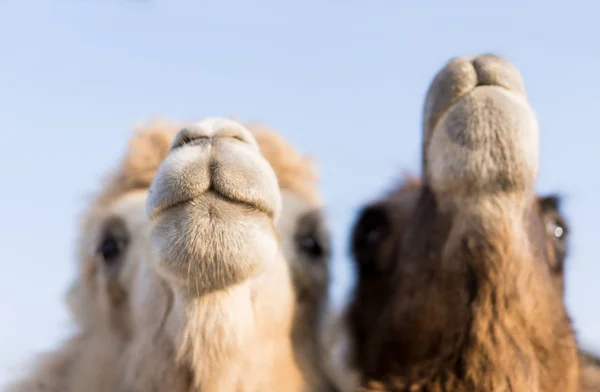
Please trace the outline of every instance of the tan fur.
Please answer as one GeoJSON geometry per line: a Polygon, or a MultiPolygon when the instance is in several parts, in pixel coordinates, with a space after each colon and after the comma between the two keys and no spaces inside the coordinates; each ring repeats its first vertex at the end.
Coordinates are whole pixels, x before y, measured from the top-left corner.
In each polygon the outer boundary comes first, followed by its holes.
{"type": "Polygon", "coordinates": [[[320,205],[321,201],[317,191],[317,182],[319,178],[318,174],[310,159],[299,154],[297,150],[292,146],[277,132],[267,127],[257,124],[248,124],[247,127],[252,133],[256,139],[260,147],[261,152],[273,168],[277,176],[281,188],[289,190],[298,195],[312,205],[320,205]]]}
{"type": "MultiPolygon", "coordinates": [[[[406,175],[403,180],[381,199],[368,205],[365,210],[372,208],[381,208],[389,217],[390,230],[380,237],[375,247],[384,254],[377,255],[370,251],[374,258],[382,260],[389,258],[386,254],[393,245],[395,236],[401,236],[406,229],[410,215],[415,209],[423,185],[418,177],[406,175]]],[[[568,232],[568,225],[555,206],[547,209],[543,208],[544,201],[548,197],[538,197],[538,201],[545,225],[549,227],[546,243],[550,254],[557,259],[550,262],[553,267],[555,287],[562,297],[564,293],[564,271],[562,266],[564,262],[565,253],[561,251],[566,240],[562,238],[558,244],[553,231],[554,223],[559,222],[562,229],[568,232]]],[[[341,324],[336,330],[339,334],[330,339],[331,344],[335,345],[335,349],[347,351],[345,367],[337,377],[342,385],[344,381],[348,383],[343,390],[352,392],[358,388],[358,375],[353,363],[354,349],[352,340],[345,336],[345,325],[341,324]]],[[[580,349],[582,391],[589,392],[600,392],[600,360],[580,349]]],[[[367,304],[363,302],[360,317],[368,323],[371,317],[367,304]]]]}
{"type": "Polygon", "coordinates": [[[554,252],[548,252],[548,227],[533,192],[538,162],[537,124],[526,100],[518,70],[503,59],[490,55],[451,60],[436,76],[429,90],[425,107],[423,157],[424,185],[412,193],[405,187],[391,193],[388,205],[374,205],[364,210],[353,236],[353,248],[359,275],[357,288],[349,312],[349,322],[356,351],[355,360],[362,374],[361,384],[366,391],[502,391],[575,392],[580,390],[577,346],[557,281],[553,276],[554,252]]]}
{"type": "Polygon", "coordinates": [[[182,126],[166,120],[155,120],[146,125],[135,125],[134,130],[134,136],[129,140],[127,153],[116,171],[107,178],[96,200],[93,204],[102,207],[112,202],[119,197],[133,190],[140,189],[148,189],[160,164],[167,155],[177,132],[182,126]]]}
{"type": "Polygon", "coordinates": [[[73,365],[73,360],[79,355],[80,337],[76,337],[64,342],[59,352],[51,352],[38,355],[34,364],[35,371],[30,376],[23,380],[8,385],[4,390],[6,392],[20,392],[37,391],[60,392],[67,390],[67,375],[73,365]]]}
{"type": "MultiPolygon", "coordinates": [[[[102,297],[102,287],[98,287],[96,276],[98,272],[98,261],[87,257],[96,240],[93,234],[108,214],[104,212],[134,190],[144,191],[152,181],[154,173],[166,155],[172,142],[178,126],[168,122],[159,122],[138,130],[130,142],[128,152],[117,171],[110,176],[83,221],[83,239],[80,254],[82,276],[71,289],[67,297],[67,301],[79,323],[86,328],[97,329],[99,323],[96,316],[103,312],[89,306],[95,297],[102,297]]],[[[289,208],[290,212],[286,217],[286,206],[281,222],[299,220],[304,213],[320,206],[316,186],[317,175],[308,159],[302,157],[273,131],[259,131],[261,153],[264,149],[272,160],[283,190],[291,195],[296,208],[289,208]],[[285,155],[291,156],[296,167],[283,159],[285,155]],[[278,153],[277,147],[284,150],[285,154],[278,153]],[[294,179],[295,174],[299,180],[294,179]]],[[[123,374],[110,376],[105,370],[103,378],[111,379],[100,384],[107,387],[96,390],[111,390],[110,383],[123,382],[144,383],[133,375],[137,367],[127,363],[127,358],[135,352],[149,360],[140,362],[137,369],[154,375],[166,385],[170,385],[176,390],[185,390],[193,382],[189,372],[182,371],[172,363],[156,361],[152,358],[160,355],[173,358],[176,354],[168,341],[162,336],[153,340],[153,344],[128,343],[128,352],[125,356],[115,352],[106,363],[114,363],[118,355],[122,357],[119,367],[128,368],[123,374]]],[[[303,361],[303,370],[311,385],[310,390],[330,390],[320,365],[321,353],[310,349],[312,357],[306,358],[301,353],[298,360],[303,361]]],[[[119,319],[117,327],[119,338],[105,340],[98,348],[126,346],[120,336],[130,338],[131,330],[136,328],[128,313],[122,310],[108,319],[119,319]]],[[[154,299],[162,303],[154,314],[146,315],[145,326],[159,318],[164,323],[164,312],[172,305],[169,290],[155,282],[163,293],[154,299]]],[[[34,374],[43,380],[51,379],[46,370],[52,362],[59,361],[63,354],[66,360],[71,358],[64,348],[49,357],[48,363],[42,365],[34,374]]],[[[298,328],[294,335],[299,347],[303,347],[305,343],[319,338],[317,329],[298,328]]],[[[285,255],[292,262],[300,264],[307,262],[295,247],[290,247],[285,255]]],[[[89,338],[76,339],[91,357],[99,354],[90,348],[89,338]]],[[[69,377],[65,377],[56,370],[53,374],[60,379],[54,385],[75,384],[69,377]]],[[[295,236],[296,224],[286,226],[289,232],[281,232],[283,238],[295,236]]],[[[133,283],[125,281],[122,284],[128,297],[133,283]]],[[[280,376],[289,382],[294,377],[286,372],[279,372],[280,376]]],[[[326,291],[328,277],[326,273],[325,290],[320,284],[311,289],[326,291]]],[[[138,269],[137,261],[127,260],[126,265],[134,265],[133,271],[138,269]]],[[[297,323],[303,317],[296,314],[295,326],[307,324],[297,323]]],[[[323,264],[327,272],[327,260],[316,260],[323,264]]],[[[147,277],[151,270],[137,273],[147,277]]],[[[80,379],[92,379],[82,373],[80,379]]],[[[34,377],[26,382],[33,386],[34,377]]],[[[300,308],[313,305],[300,304],[300,308]]],[[[107,325],[109,330],[116,325],[107,325]]],[[[128,216],[121,216],[127,222],[128,216]]],[[[97,331],[88,334],[99,335],[97,331]]],[[[281,296],[279,292],[272,297],[281,296]]],[[[39,391],[35,385],[32,390],[39,391]]]]}

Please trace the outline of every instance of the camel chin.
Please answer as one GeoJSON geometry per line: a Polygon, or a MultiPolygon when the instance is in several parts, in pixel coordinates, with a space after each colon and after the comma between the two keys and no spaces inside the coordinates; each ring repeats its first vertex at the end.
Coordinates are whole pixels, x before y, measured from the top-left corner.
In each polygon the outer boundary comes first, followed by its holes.
{"type": "Polygon", "coordinates": [[[160,255],[158,269],[159,273],[181,285],[193,285],[203,291],[218,290],[239,283],[260,272],[269,258],[265,254],[277,255],[277,242],[274,233],[274,225],[281,212],[281,197],[276,176],[272,168],[260,153],[256,140],[246,128],[235,121],[219,118],[208,118],[179,132],[175,138],[170,152],[160,166],[150,188],[147,206],[148,215],[151,220],[151,238],[160,255]]]}
{"type": "Polygon", "coordinates": [[[493,55],[453,59],[436,77],[429,88],[425,117],[436,119],[431,121],[424,137],[425,176],[433,191],[460,204],[472,196],[479,197],[482,193],[491,194],[498,192],[531,194],[538,174],[539,140],[537,120],[526,98],[519,70],[504,59],[493,55]],[[439,112],[428,113],[434,110],[439,112]]]}

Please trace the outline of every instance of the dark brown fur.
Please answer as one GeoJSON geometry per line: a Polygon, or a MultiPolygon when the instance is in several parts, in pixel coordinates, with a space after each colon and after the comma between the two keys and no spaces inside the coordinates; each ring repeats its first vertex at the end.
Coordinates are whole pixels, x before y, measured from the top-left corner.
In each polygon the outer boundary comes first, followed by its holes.
{"type": "Polygon", "coordinates": [[[365,210],[355,229],[353,243],[358,275],[358,285],[348,313],[348,319],[355,346],[356,365],[362,374],[361,386],[365,391],[494,392],[578,392],[580,387],[577,345],[562,294],[562,251],[551,235],[566,236],[566,225],[556,232],[557,219],[548,221],[554,212],[559,219],[557,198],[537,198],[533,191],[538,169],[537,122],[527,102],[518,70],[504,59],[491,55],[452,59],[436,76],[427,95],[424,126],[423,163],[424,181],[420,187],[415,182],[394,192],[380,206],[365,210]],[[469,146],[463,140],[473,140],[469,146]]]}
{"type": "MultiPolygon", "coordinates": [[[[400,185],[382,199],[364,207],[359,216],[353,233],[352,244],[353,255],[357,265],[360,283],[356,290],[353,305],[350,309],[348,315],[358,355],[355,364],[359,369],[369,368],[369,334],[372,323],[382,312],[385,304],[383,298],[390,294],[390,286],[381,284],[383,279],[392,271],[397,259],[393,257],[401,251],[401,246],[396,239],[403,237],[406,232],[411,213],[415,209],[421,186],[420,180],[408,176],[400,185]]],[[[564,296],[564,267],[568,248],[569,224],[560,210],[560,197],[553,195],[538,197],[536,203],[538,212],[546,229],[545,246],[549,255],[548,262],[556,288],[564,296]],[[557,238],[555,231],[558,227],[563,234],[557,238]]],[[[592,355],[580,351],[582,363],[584,391],[600,391],[600,360],[592,355]]]]}
{"type": "MultiPolygon", "coordinates": [[[[364,372],[366,379],[380,380],[401,370],[402,379],[392,390],[409,390],[417,384],[423,384],[421,390],[469,390],[485,379],[495,365],[493,355],[499,351],[493,342],[477,342],[486,331],[469,331],[465,326],[476,327],[475,323],[484,320],[474,320],[467,308],[479,305],[493,313],[501,300],[507,306],[515,292],[507,292],[505,298],[498,298],[490,293],[486,300],[476,298],[486,289],[483,279],[510,278],[510,274],[502,274],[498,271],[471,269],[442,272],[457,274],[455,279],[440,275],[438,261],[450,229],[449,219],[435,211],[435,201],[430,192],[414,179],[409,180],[382,200],[363,209],[353,234],[353,251],[359,276],[358,283],[348,318],[356,350],[356,366],[364,372]],[[470,353],[488,350],[489,362],[478,364],[480,375],[468,369],[470,353]],[[398,266],[403,259],[415,260],[415,265],[398,266]],[[396,319],[393,312],[400,307],[403,319],[396,319]],[[420,287],[435,286],[435,290],[424,292],[420,287]],[[399,326],[403,329],[401,335],[396,331],[399,326]],[[431,234],[426,237],[422,236],[423,231],[431,234]],[[403,295],[397,294],[401,286],[403,295]],[[491,273],[500,274],[494,278],[491,273]]],[[[564,241],[568,232],[568,227],[558,209],[557,197],[538,197],[533,206],[531,220],[540,231],[560,226],[564,232],[563,238],[556,238],[550,230],[541,240],[540,248],[546,249],[545,261],[548,265],[561,295],[563,288],[564,241]]],[[[461,251],[468,258],[503,245],[490,242],[482,244],[480,234],[476,231],[464,239],[461,251]]],[[[492,314],[484,315],[486,328],[493,328],[492,324],[501,321],[492,314]]],[[[556,332],[560,336],[571,337],[572,331],[565,319],[564,329],[556,332]]],[[[519,350],[510,350],[518,361],[519,350]]],[[[502,365],[509,366],[509,353],[502,365]]],[[[539,355],[550,355],[541,350],[539,355]]],[[[532,366],[525,362],[521,364],[525,367],[532,366]]]]}

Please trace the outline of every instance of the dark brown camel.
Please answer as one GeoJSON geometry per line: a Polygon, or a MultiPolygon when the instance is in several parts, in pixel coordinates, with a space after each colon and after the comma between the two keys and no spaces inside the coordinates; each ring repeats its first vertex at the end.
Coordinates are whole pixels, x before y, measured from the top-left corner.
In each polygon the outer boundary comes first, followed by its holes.
{"type": "Polygon", "coordinates": [[[428,92],[424,113],[423,184],[411,180],[389,196],[385,202],[373,205],[364,210],[354,233],[353,242],[359,283],[350,307],[348,320],[355,345],[356,364],[362,373],[362,386],[369,391],[507,391],[570,392],[579,391],[579,364],[576,342],[562,296],[563,239],[569,231],[558,213],[558,199],[554,197],[536,198],[534,191],[538,168],[538,139],[537,122],[527,100],[519,71],[504,59],[491,55],[453,59],[436,76],[428,92]]]}
{"type": "MultiPolygon", "coordinates": [[[[377,284],[377,276],[389,273],[395,265],[397,259],[390,260],[396,237],[401,237],[406,230],[410,214],[415,208],[418,195],[422,188],[419,179],[408,177],[399,187],[378,200],[364,207],[359,214],[352,238],[352,248],[354,257],[361,269],[360,274],[367,279],[362,279],[356,294],[356,302],[365,305],[352,307],[351,317],[358,351],[364,352],[368,349],[362,346],[368,343],[365,334],[369,322],[381,312],[380,301],[375,298],[386,294],[385,289],[377,284]],[[375,307],[367,305],[375,303],[375,307]]],[[[560,209],[560,197],[556,195],[540,196],[537,201],[546,229],[546,245],[552,257],[549,259],[552,276],[559,291],[564,294],[564,267],[568,250],[569,224],[560,209]]],[[[583,392],[600,392],[600,360],[597,356],[580,349],[583,392]]],[[[363,369],[365,365],[358,357],[354,366],[363,369]]]]}

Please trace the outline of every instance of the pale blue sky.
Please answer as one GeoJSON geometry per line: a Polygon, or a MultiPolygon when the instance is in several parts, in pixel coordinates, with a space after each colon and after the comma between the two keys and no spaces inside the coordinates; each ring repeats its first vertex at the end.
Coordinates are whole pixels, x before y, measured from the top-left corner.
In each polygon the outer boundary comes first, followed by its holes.
{"type": "Polygon", "coordinates": [[[0,250],[0,382],[41,349],[50,348],[69,332],[70,323],[61,299],[73,275],[76,220],[105,170],[111,167],[123,152],[132,124],[160,114],[184,121],[219,115],[262,121],[282,131],[300,150],[318,157],[322,171],[322,183],[335,239],[335,299],[342,300],[352,280],[347,258],[347,235],[357,206],[384,191],[405,169],[418,171],[421,109],[424,93],[435,72],[452,56],[493,51],[513,61],[522,71],[532,105],[539,116],[542,132],[541,192],[560,190],[567,196],[565,209],[573,228],[572,250],[567,271],[567,300],[581,342],[600,350],[600,315],[598,311],[600,265],[592,248],[600,242],[600,175],[600,134],[596,120],[600,109],[599,1],[503,1],[485,5],[482,1],[314,0],[293,1],[258,0],[238,1],[158,0],[0,0],[0,128],[3,152],[0,156],[0,250]]]}

